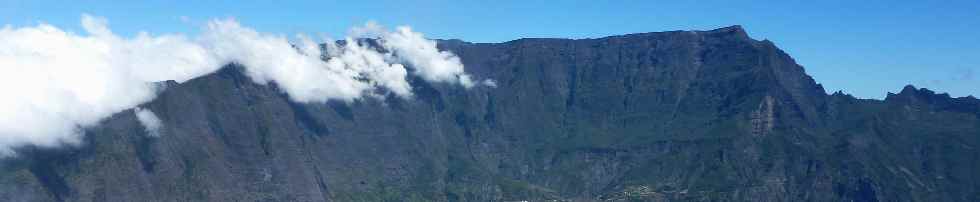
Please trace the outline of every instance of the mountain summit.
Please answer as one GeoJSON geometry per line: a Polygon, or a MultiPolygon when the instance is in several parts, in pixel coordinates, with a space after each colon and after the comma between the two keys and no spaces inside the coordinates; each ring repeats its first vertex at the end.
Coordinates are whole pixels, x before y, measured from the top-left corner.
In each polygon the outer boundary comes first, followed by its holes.
{"type": "Polygon", "coordinates": [[[980,101],[972,97],[955,98],[910,86],[884,100],[865,100],[839,93],[829,95],[792,58],[769,41],[751,39],[739,25],[707,31],[680,31],[641,33],[592,39],[522,39],[501,43],[474,43],[443,39],[437,47],[458,54],[469,74],[495,80],[495,84],[470,88],[412,78],[412,98],[394,96],[308,104],[294,102],[278,86],[252,83],[239,65],[229,65],[215,73],[178,84],[172,83],[153,101],[139,107],[154,111],[163,124],[155,137],[147,134],[132,111],[121,112],[85,131],[85,144],[77,148],[21,148],[19,157],[4,160],[0,174],[0,200],[9,201],[323,201],[520,201],[524,200],[629,201],[980,201],[980,101]]]}

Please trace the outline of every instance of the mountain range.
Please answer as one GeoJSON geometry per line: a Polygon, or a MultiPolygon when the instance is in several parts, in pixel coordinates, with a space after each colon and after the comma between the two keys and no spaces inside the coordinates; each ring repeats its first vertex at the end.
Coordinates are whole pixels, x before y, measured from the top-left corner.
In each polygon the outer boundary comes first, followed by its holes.
{"type": "Polygon", "coordinates": [[[165,82],[166,90],[141,108],[152,110],[163,123],[157,136],[148,134],[131,110],[114,115],[85,130],[82,146],[60,148],[20,147],[18,157],[3,159],[0,170],[0,201],[617,201],[980,201],[980,100],[973,97],[956,97],[910,86],[881,100],[859,99],[841,92],[829,93],[771,41],[752,39],[739,25],[706,31],[675,31],[632,34],[592,39],[525,38],[501,43],[472,43],[459,40],[439,40],[438,48],[458,54],[470,75],[493,79],[495,84],[469,88],[411,78],[413,97],[364,98],[351,102],[295,103],[274,84],[262,85],[250,81],[240,65],[230,64],[215,73],[181,83],[165,82]]]}

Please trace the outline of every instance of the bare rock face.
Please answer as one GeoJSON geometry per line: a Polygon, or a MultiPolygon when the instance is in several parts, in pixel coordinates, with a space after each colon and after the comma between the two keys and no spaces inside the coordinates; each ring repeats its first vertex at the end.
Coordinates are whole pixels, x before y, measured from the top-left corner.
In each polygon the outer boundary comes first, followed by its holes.
{"type": "Polygon", "coordinates": [[[705,31],[678,31],[634,34],[593,39],[522,39],[501,43],[470,43],[457,40],[440,41],[439,48],[457,53],[474,77],[496,79],[497,87],[471,88],[413,80],[415,98],[364,99],[350,103],[336,102],[306,104],[293,102],[274,85],[255,85],[233,64],[213,74],[169,87],[157,99],[140,107],[154,111],[163,123],[159,137],[149,137],[131,112],[120,113],[87,130],[84,147],[59,149],[21,148],[22,157],[4,160],[0,174],[0,201],[518,201],[522,200],[623,201],[980,201],[980,101],[974,98],[954,98],[911,87],[882,101],[857,99],[841,93],[829,94],[771,42],[752,40],[740,26],[705,31]]]}
{"type": "Polygon", "coordinates": [[[755,136],[763,136],[771,132],[774,126],[775,117],[774,106],[774,99],[770,96],[766,96],[763,100],[759,105],[759,108],[754,111],[750,114],[751,118],[752,130],[752,134],[755,136]]]}

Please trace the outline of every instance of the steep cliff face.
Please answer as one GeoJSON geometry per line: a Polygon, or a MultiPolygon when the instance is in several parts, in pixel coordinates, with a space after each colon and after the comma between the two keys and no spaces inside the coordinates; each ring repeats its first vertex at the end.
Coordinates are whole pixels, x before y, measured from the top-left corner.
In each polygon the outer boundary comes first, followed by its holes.
{"type": "Polygon", "coordinates": [[[274,85],[255,85],[233,64],[211,75],[179,84],[173,83],[155,100],[141,107],[155,111],[164,124],[159,137],[149,137],[131,112],[120,113],[87,130],[83,147],[61,149],[21,148],[22,157],[5,160],[0,176],[0,199],[36,201],[187,201],[192,200],[231,201],[499,201],[555,199],[585,201],[609,200],[778,201],[980,201],[980,101],[974,98],[953,98],[910,86],[882,101],[857,99],[841,94],[828,95],[794,61],[771,42],[753,40],[738,26],[708,31],[680,31],[634,34],[596,39],[523,39],[497,44],[471,43],[454,40],[440,41],[440,48],[459,54],[468,71],[478,77],[496,79],[496,87],[463,88],[459,86],[413,81],[415,98],[369,98],[350,103],[336,102],[305,104],[292,102],[274,85]]]}

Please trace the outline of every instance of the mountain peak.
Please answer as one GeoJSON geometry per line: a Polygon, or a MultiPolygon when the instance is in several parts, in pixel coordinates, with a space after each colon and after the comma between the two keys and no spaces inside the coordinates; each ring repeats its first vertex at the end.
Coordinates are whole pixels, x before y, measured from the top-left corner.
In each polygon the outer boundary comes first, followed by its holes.
{"type": "Polygon", "coordinates": [[[745,29],[740,25],[731,25],[733,26],[724,27],[706,31],[701,32],[710,35],[728,35],[743,39],[750,39],[745,29]]]}
{"type": "Polygon", "coordinates": [[[885,99],[886,102],[895,103],[905,105],[920,105],[942,110],[956,111],[972,113],[976,113],[980,112],[980,101],[971,96],[965,97],[952,98],[948,93],[937,93],[934,91],[924,88],[917,88],[912,85],[907,85],[897,94],[889,92],[885,99]]]}
{"type": "Polygon", "coordinates": [[[728,33],[741,34],[745,34],[746,32],[744,28],[740,25],[730,25],[732,26],[723,27],[707,31],[708,32],[728,33]]]}
{"type": "Polygon", "coordinates": [[[947,99],[952,98],[946,93],[938,93],[938,94],[934,91],[930,90],[926,88],[918,88],[913,85],[909,84],[904,87],[898,94],[888,93],[886,100],[891,99],[896,99],[901,97],[904,98],[917,98],[922,99],[941,98],[945,98],[947,99]]]}
{"type": "Polygon", "coordinates": [[[915,85],[909,84],[905,86],[904,86],[902,90],[901,90],[899,94],[905,94],[916,93],[918,90],[919,89],[914,86],[915,85]]]}

